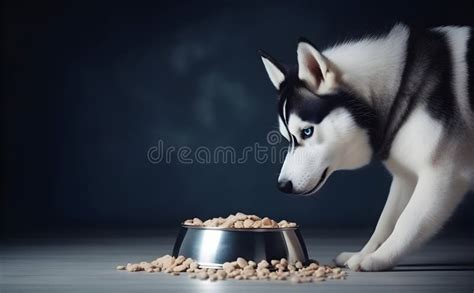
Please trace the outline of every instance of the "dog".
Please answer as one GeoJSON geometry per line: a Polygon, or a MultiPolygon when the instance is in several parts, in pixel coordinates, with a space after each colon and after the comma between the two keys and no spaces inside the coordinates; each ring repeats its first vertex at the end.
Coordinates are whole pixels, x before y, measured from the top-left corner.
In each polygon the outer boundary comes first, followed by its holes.
{"type": "Polygon", "coordinates": [[[359,252],[342,252],[334,260],[336,264],[358,271],[376,271],[392,269],[405,256],[423,244],[438,232],[473,185],[474,169],[474,33],[471,27],[449,26],[419,30],[398,23],[385,34],[342,43],[320,52],[306,39],[300,39],[297,46],[297,66],[285,66],[261,50],[260,55],[267,73],[278,94],[278,119],[280,132],[290,143],[278,180],[278,188],[283,192],[308,196],[318,191],[334,171],[344,169],[355,169],[366,165],[374,158],[380,159],[393,177],[386,203],[371,238],[359,252]]]}

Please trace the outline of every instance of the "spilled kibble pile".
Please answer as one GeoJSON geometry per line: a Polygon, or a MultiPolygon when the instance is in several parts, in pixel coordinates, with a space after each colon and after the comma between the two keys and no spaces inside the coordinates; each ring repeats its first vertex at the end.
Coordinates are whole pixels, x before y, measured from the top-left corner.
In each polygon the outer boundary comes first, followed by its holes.
{"type": "Polygon", "coordinates": [[[277,260],[271,260],[270,263],[265,260],[258,262],[241,258],[231,262],[225,262],[221,269],[205,268],[200,268],[197,262],[183,256],[174,257],[169,255],[165,255],[151,262],[142,262],[135,264],[128,264],[125,266],[117,266],[117,270],[126,270],[130,272],[144,271],[149,273],[162,272],[168,273],[172,275],[179,275],[182,273],[188,273],[190,278],[194,278],[213,281],[230,279],[241,280],[288,280],[295,283],[319,282],[328,279],[346,279],[347,273],[340,268],[320,264],[314,260],[305,267],[300,261],[293,262],[289,262],[284,258],[277,260]]]}
{"type": "Polygon", "coordinates": [[[214,218],[203,221],[199,218],[189,219],[184,222],[184,225],[191,226],[207,227],[224,228],[252,229],[267,228],[284,228],[297,227],[296,223],[290,222],[284,220],[277,222],[274,220],[267,217],[260,218],[259,216],[253,215],[247,215],[243,213],[239,212],[234,215],[232,214],[225,218],[221,217],[214,218]]]}

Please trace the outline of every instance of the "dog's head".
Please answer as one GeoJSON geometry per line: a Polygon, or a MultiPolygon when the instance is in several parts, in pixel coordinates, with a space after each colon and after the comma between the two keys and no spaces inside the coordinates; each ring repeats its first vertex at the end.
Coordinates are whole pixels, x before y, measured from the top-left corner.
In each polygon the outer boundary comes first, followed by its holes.
{"type": "Polygon", "coordinates": [[[342,74],[333,62],[319,52],[307,40],[302,40],[298,43],[297,54],[298,65],[292,68],[284,66],[262,51],[261,56],[266,70],[271,81],[278,92],[279,100],[278,117],[281,134],[290,142],[289,148],[278,179],[278,188],[284,192],[305,195],[315,194],[334,171],[341,169],[354,169],[367,164],[371,160],[372,152],[369,131],[374,118],[369,106],[360,99],[351,94],[350,86],[342,83],[342,74]]]}

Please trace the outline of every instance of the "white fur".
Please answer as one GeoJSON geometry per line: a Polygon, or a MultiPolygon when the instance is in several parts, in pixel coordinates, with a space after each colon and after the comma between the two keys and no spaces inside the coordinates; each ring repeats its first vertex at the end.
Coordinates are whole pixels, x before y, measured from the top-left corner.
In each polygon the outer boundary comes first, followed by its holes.
{"type": "Polygon", "coordinates": [[[311,45],[304,42],[299,42],[297,49],[298,71],[298,78],[304,82],[309,89],[318,94],[330,94],[336,90],[336,82],[335,78],[336,76],[330,65],[328,60],[317,50],[311,45]],[[317,76],[315,74],[317,70],[317,76]],[[321,78],[317,77],[321,76],[321,78]]]}
{"type": "Polygon", "coordinates": [[[413,174],[417,174],[424,169],[433,167],[433,157],[443,132],[443,128],[441,124],[429,116],[422,108],[418,108],[412,113],[410,117],[402,127],[396,137],[392,144],[390,155],[387,165],[390,169],[390,162],[397,162],[396,165],[413,174]]]}
{"type": "Polygon", "coordinates": [[[394,96],[399,86],[405,58],[406,45],[409,34],[407,27],[403,25],[396,25],[389,34],[383,37],[363,39],[359,41],[353,41],[344,43],[323,51],[323,55],[327,57],[340,71],[342,83],[349,85],[362,97],[367,98],[370,103],[381,102],[373,100],[377,97],[385,97],[389,99],[394,96]]]}
{"type": "MultiPolygon", "coordinates": [[[[303,121],[296,114],[291,114],[288,118],[288,126],[290,133],[296,137],[300,146],[289,151],[280,172],[279,181],[291,180],[296,193],[310,195],[307,192],[313,189],[318,182],[324,170],[329,167],[326,180],[333,171],[343,169],[354,169],[365,165],[370,161],[372,154],[369,144],[369,137],[365,130],[356,126],[350,114],[347,110],[341,108],[333,111],[319,124],[313,124],[303,121]],[[301,139],[301,130],[312,125],[314,128],[314,135],[306,140],[301,139]]],[[[319,188],[315,190],[311,194],[317,191],[325,182],[322,182],[319,188]]],[[[282,133],[286,133],[286,129],[282,133]]]]}
{"type": "Polygon", "coordinates": [[[262,61],[269,77],[272,83],[277,90],[280,86],[283,81],[284,81],[285,77],[284,75],[271,61],[264,57],[262,57],[262,61]]]}
{"type": "MultiPolygon", "coordinates": [[[[461,111],[466,126],[456,128],[455,136],[447,136],[448,131],[440,122],[429,115],[423,103],[419,103],[398,132],[391,146],[389,158],[383,163],[393,176],[388,198],[372,237],[359,252],[344,252],[335,258],[336,264],[349,266],[352,270],[374,271],[392,268],[406,255],[424,243],[438,231],[453,212],[470,186],[474,185],[474,121],[468,102],[466,47],[470,35],[469,28],[457,27],[443,27],[434,29],[445,34],[449,43],[450,55],[452,61],[453,79],[447,81],[425,80],[425,92],[420,92],[420,100],[426,100],[427,91],[438,82],[448,82],[453,85],[457,106],[461,111]]],[[[364,98],[375,108],[384,104],[390,105],[398,90],[404,65],[409,30],[404,25],[396,25],[387,36],[345,43],[320,53],[308,44],[298,45],[298,64],[303,68],[298,75],[314,93],[331,91],[336,87],[348,87],[364,98]],[[313,61],[317,61],[320,68],[325,68],[337,75],[330,87],[323,84],[328,72],[323,73],[323,81],[318,81],[313,75],[313,61]]],[[[281,171],[279,180],[292,180],[295,192],[304,194],[313,189],[325,168],[329,166],[329,174],[336,170],[357,168],[368,163],[372,155],[367,133],[357,125],[349,113],[341,108],[332,111],[317,125],[302,121],[294,112],[287,118],[290,134],[297,138],[299,147],[290,149],[281,171]],[[315,127],[313,137],[301,140],[301,130],[309,126],[315,127]]],[[[281,120],[280,131],[288,136],[281,120]]],[[[420,76],[427,68],[418,68],[420,76]]]]}
{"type": "MultiPolygon", "coordinates": [[[[394,266],[405,256],[436,234],[452,213],[469,188],[469,179],[463,174],[467,163],[457,159],[461,156],[465,157],[465,149],[448,146],[444,149],[441,158],[437,151],[442,142],[444,130],[442,125],[429,116],[425,110],[420,107],[414,111],[399,132],[392,145],[389,158],[385,163],[386,167],[393,174],[393,181],[387,201],[374,233],[367,244],[357,253],[342,253],[336,257],[335,262],[340,265],[346,265],[353,270],[375,271],[388,269],[394,266]]],[[[468,157],[468,162],[472,162],[472,153],[468,157]]]]}

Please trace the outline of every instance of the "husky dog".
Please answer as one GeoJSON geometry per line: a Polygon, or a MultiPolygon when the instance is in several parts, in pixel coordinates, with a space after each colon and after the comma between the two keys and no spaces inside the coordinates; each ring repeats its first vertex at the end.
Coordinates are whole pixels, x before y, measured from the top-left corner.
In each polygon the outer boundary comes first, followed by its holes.
{"type": "Polygon", "coordinates": [[[320,52],[307,40],[301,39],[297,46],[297,66],[291,67],[284,66],[265,53],[261,52],[264,67],[279,96],[278,118],[281,134],[291,143],[278,179],[278,186],[281,191],[301,195],[310,195],[319,190],[334,171],[342,169],[355,169],[368,164],[373,157],[380,159],[393,177],[388,198],[372,237],[359,252],[344,252],[335,257],[335,264],[355,270],[374,271],[391,269],[405,256],[437,233],[472,186],[474,175],[474,33],[471,28],[450,26],[423,30],[415,30],[398,23],[387,34],[343,43],[320,52]]]}

